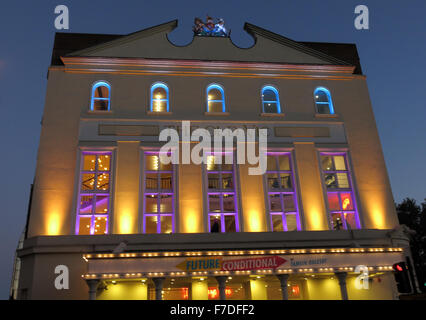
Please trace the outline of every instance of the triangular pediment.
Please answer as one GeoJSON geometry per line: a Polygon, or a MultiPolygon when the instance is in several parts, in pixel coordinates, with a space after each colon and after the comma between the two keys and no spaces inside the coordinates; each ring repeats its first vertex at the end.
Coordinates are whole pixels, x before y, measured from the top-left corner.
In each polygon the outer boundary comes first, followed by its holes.
{"type": "Polygon", "coordinates": [[[291,64],[338,65],[348,65],[348,63],[308,47],[300,43],[248,23],[243,27],[255,40],[254,45],[249,48],[241,48],[235,45],[229,37],[209,37],[195,36],[190,44],[183,46],[174,45],[168,38],[168,34],[177,27],[177,19],[170,22],[136,32],[98,45],[74,52],[66,56],[126,58],[169,59],[224,61],[267,62],[291,64]]]}

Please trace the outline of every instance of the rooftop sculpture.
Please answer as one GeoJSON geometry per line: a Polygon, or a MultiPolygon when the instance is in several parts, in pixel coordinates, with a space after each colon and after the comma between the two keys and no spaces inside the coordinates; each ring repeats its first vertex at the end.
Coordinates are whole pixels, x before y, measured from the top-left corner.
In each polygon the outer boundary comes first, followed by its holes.
{"type": "Polygon", "coordinates": [[[225,37],[229,37],[229,36],[230,31],[228,34],[224,25],[224,20],[220,17],[215,25],[213,18],[209,16],[207,16],[205,24],[200,18],[196,17],[194,20],[194,24],[193,29],[194,35],[199,36],[204,36],[225,37]]]}

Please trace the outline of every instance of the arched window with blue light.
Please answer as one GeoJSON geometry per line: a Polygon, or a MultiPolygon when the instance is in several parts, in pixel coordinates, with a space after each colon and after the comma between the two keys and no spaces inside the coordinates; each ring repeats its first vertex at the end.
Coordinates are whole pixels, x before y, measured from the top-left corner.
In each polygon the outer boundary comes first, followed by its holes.
{"type": "Polygon", "coordinates": [[[151,98],[150,111],[153,112],[169,112],[169,89],[167,85],[162,83],[157,83],[151,86],[151,98]]]}
{"type": "Polygon", "coordinates": [[[277,89],[271,86],[265,86],[262,90],[262,101],[263,113],[281,113],[280,103],[279,99],[279,95],[277,89]]]}
{"type": "Polygon", "coordinates": [[[221,86],[216,84],[212,84],[207,87],[207,112],[217,113],[224,112],[226,111],[225,106],[224,90],[221,86]]]}
{"type": "Polygon", "coordinates": [[[316,108],[317,113],[322,114],[334,114],[334,110],[331,95],[328,89],[327,89],[323,87],[317,87],[314,93],[316,108]]]}
{"type": "Polygon", "coordinates": [[[110,99],[111,87],[107,82],[103,81],[99,81],[94,84],[92,88],[91,101],[91,105],[90,110],[95,111],[109,111],[110,109],[110,99]]]}

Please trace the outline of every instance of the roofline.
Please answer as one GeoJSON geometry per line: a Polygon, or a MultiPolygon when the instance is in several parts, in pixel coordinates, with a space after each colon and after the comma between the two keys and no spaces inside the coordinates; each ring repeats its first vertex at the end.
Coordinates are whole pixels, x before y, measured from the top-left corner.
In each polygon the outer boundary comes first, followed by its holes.
{"type": "Polygon", "coordinates": [[[177,19],[152,27],[151,27],[125,35],[120,38],[97,45],[81,50],[70,53],[65,56],[83,56],[91,52],[98,50],[107,48],[113,46],[126,43],[139,38],[144,37],[163,31],[171,31],[175,29],[178,25],[178,21],[177,19]]]}
{"type": "Polygon", "coordinates": [[[300,43],[268,30],[262,28],[247,22],[244,25],[244,29],[256,39],[256,34],[260,35],[263,37],[293,48],[300,51],[305,53],[330,62],[335,64],[344,65],[352,65],[345,61],[341,60],[308,47],[300,43]]]}

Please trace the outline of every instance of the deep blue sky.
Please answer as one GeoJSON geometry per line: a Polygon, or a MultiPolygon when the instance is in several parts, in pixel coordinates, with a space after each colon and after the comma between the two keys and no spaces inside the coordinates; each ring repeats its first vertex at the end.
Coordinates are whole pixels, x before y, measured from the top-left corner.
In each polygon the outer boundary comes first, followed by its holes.
{"type": "Polygon", "coordinates": [[[67,5],[70,11],[70,30],[65,32],[127,34],[175,19],[179,19],[179,26],[169,37],[177,44],[188,44],[192,38],[191,26],[195,15],[204,18],[206,14],[225,19],[227,28],[231,28],[233,41],[240,46],[249,46],[253,41],[242,28],[246,21],[298,41],[339,42],[356,43],[367,80],[395,200],[400,201],[405,197],[412,197],[421,202],[426,196],[426,129],[426,21],[424,17],[426,10],[426,0],[398,0],[377,1],[365,0],[273,0],[254,1],[250,0],[180,1],[173,0],[151,1],[142,0],[134,1],[102,0],[42,1],[0,0],[0,108],[2,152],[0,163],[3,170],[0,186],[1,213],[0,234],[0,298],[7,299],[11,275],[14,250],[25,222],[30,186],[34,175],[46,86],[46,75],[50,60],[55,30],[54,25],[54,8],[61,4],[67,5]],[[359,31],[354,28],[354,7],[360,4],[366,4],[370,11],[370,29],[359,31]]]}

